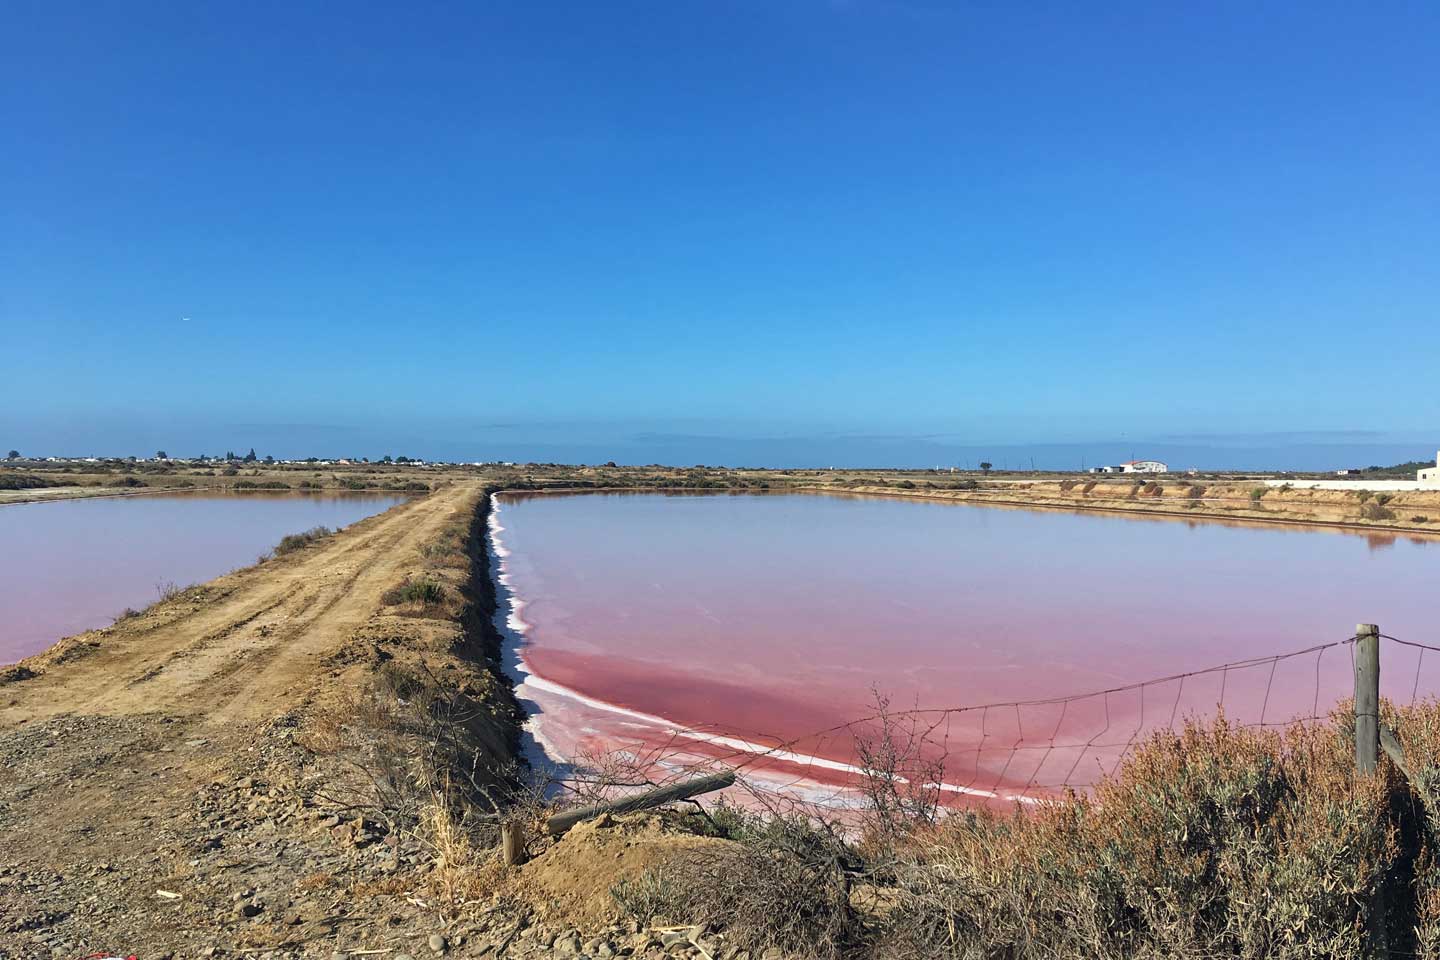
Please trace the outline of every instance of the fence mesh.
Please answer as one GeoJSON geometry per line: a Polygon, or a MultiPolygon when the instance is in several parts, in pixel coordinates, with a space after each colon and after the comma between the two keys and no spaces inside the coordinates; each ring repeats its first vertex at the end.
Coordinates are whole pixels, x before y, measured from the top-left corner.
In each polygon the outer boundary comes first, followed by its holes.
{"type": "MultiPolygon", "coordinates": [[[[1084,792],[1115,772],[1136,747],[1162,731],[1179,732],[1185,723],[1219,719],[1238,727],[1280,728],[1327,721],[1353,694],[1356,636],[1284,653],[1262,656],[1066,696],[937,707],[892,708],[880,697],[874,714],[785,741],[756,732],[686,728],[636,742],[627,755],[632,766],[648,768],[651,782],[705,768],[730,768],[742,773],[753,789],[799,801],[842,807],[861,798],[865,779],[879,775],[931,786],[946,805],[1031,803],[1069,791],[1084,792]]],[[[1440,689],[1440,655],[1440,647],[1382,635],[1382,694],[1396,704],[1412,703],[1440,689]]]]}

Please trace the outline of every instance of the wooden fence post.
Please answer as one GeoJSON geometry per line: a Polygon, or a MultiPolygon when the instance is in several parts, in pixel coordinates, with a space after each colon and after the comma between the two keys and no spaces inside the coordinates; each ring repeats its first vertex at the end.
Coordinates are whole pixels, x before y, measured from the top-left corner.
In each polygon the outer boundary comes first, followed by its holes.
{"type": "Polygon", "coordinates": [[[507,866],[519,866],[526,862],[526,852],[525,829],[522,823],[514,821],[504,821],[501,827],[501,849],[503,862],[507,866]]]}
{"type": "Polygon", "coordinates": [[[1354,699],[1356,762],[1356,773],[1362,775],[1373,773],[1377,765],[1379,749],[1379,630],[1376,624],[1357,624],[1356,631],[1355,678],[1354,699]]]}
{"type": "MultiPolygon", "coordinates": [[[[1376,769],[1380,747],[1379,698],[1379,630],[1376,624],[1357,624],[1356,628],[1354,709],[1355,723],[1356,772],[1358,776],[1372,774],[1376,769]]],[[[1383,884],[1371,893],[1366,926],[1369,956],[1381,960],[1389,956],[1387,931],[1388,913],[1383,884]]]]}

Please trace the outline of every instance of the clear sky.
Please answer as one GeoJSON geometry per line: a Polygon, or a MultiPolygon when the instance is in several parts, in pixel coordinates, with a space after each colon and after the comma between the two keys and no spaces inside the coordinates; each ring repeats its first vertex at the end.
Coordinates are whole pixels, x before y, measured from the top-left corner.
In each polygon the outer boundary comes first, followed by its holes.
{"type": "Polygon", "coordinates": [[[567,3],[11,2],[0,8],[0,446],[42,453],[260,452],[639,462],[916,463],[1003,450],[1058,466],[1156,450],[1209,467],[1245,448],[1278,466],[1428,455],[1440,437],[1440,4],[1430,3],[969,3],[794,0],[567,3]]]}

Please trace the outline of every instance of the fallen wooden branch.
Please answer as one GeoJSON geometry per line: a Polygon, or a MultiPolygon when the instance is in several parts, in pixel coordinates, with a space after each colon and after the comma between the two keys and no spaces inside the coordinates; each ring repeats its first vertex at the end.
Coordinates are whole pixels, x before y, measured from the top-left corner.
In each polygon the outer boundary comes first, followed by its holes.
{"type": "Polygon", "coordinates": [[[578,823],[606,814],[618,814],[647,809],[722,789],[734,785],[736,778],[732,771],[704,776],[607,803],[561,812],[547,820],[546,829],[551,836],[560,836],[578,823]]]}

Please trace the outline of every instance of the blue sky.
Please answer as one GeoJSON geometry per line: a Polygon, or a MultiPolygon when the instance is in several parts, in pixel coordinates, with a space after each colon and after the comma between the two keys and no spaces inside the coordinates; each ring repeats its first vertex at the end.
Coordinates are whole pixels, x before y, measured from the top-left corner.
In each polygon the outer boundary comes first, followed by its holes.
{"type": "Polygon", "coordinates": [[[911,463],[1000,448],[1053,465],[1162,448],[1196,465],[1303,466],[1426,455],[1440,437],[1440,179],[1440,7],[1422,3],[1015,4],[675,0],[661,3],[6,3],[0,16],[0,444],[38,453],[199,453],[252,445],[280,456],[320,453],[651,462],[911,463]]]}

